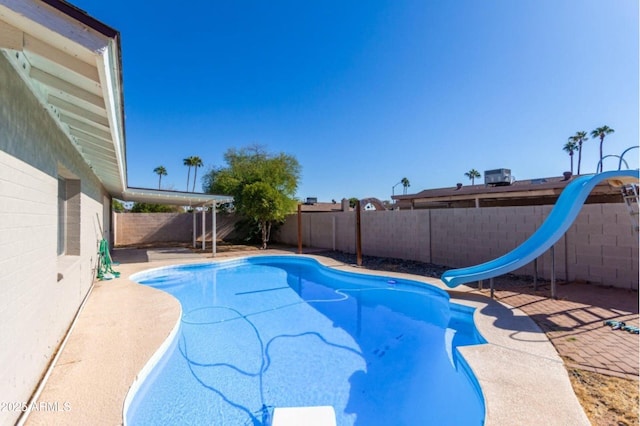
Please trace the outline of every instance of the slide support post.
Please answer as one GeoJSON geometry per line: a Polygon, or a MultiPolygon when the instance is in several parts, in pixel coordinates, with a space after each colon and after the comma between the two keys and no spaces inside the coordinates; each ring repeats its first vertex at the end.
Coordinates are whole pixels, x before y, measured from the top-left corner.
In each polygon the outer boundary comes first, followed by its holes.
{"type": "Polygon", "coordinates": [[[557,299],[556,288],[556,280],[555,259],[555,246],[552,245],[551,248],[551,295],[552,299],[557,299]]]}

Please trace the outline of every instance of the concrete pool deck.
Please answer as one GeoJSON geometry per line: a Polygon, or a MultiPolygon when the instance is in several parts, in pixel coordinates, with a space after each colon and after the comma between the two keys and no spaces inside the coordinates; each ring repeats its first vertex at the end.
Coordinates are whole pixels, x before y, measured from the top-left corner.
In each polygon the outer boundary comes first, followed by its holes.
{"type": "MultiPolygon", "coordinates": [[[[146,363],[172,331],[180,318],[181,309],[177,300],[163,292],[131,282],[128,277],[139,271],[167,265],[211,261],[210,254],[195,254],[186,249],[117,249],[112,256],[121,263],[115,269],[121,273],[120,279],[97,282],[81,311],[37,400],[68,407],[68,411],[34,411],[25,419],[27,425],[82,424],[122,424],[123,407],[127,392],[146,363]]],[[[492,300],[471,288],[463,287],[458,291],[450,292],[453,302],[476,307],[475,320],[478,328],[489,344],[460,348],[482,387],[485,399],[487,425],[525,424],[570,425],[590,425],[574,393],[562,360],[544,332],[522,311],[492,300]]],[[[314,256],[328,267],[355,272],[407,278],[444,288],[440,280],[405,274],[361,269],[326,257],[314,256]]],[[[292,254],[282,250],[218,253],[217,260],[250,255],[292,254]]]]}

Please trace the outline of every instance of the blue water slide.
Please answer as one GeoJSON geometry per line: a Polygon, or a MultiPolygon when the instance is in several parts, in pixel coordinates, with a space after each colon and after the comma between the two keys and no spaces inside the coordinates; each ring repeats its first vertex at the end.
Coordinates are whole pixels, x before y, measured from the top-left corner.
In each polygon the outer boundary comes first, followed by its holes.
{"type": "Polygon", "coordinates": [[[524,266],[540,256],[561,238],[575,220],[589,194],[598,183],[607,180],[614,186],[620,186],[630,183],[637,183],[639,179],[639,170],[619,170],[605,172],[593,175],[585,175],[577,177],[565,187],[548,217],[536,231],[527,240],[510,252],[493,260],[474,266],[464,268],[448,270],[441,276],[441,280],[448,286],[452,288],[465,283],[487,279],[508,273],[524,266]]]}

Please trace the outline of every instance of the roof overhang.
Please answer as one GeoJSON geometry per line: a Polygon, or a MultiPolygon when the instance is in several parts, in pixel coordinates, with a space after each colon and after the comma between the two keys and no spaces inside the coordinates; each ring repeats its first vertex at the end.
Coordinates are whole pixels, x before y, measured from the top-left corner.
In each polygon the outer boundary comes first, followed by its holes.
{"type": "Polygon", "coordinates": [[[148,189],[146,188],[127,188],[120,198],[124,201],[131,201],[144,203],[186,206],[197,207],[232,202],[234,198],[230,196],[174,191],[148,189]]]}
{"type": "MultiPolygon", "coordinates": [[[[443,188],[423,191],[417,194],[393,196],[392,198],[398,203],[436,207],[443,206],[450,206],[454,203],[470,201],[483,201],[506,202],[510,200],[528,200],[543,199],[552,200],[558,198],[568,183],[568,179],[548,183],[489,187],[478,185],[458,189],[454,188],[443,188]]],[[[619,190],[614,188],[619,182],[604,181],[598,184],[590,194],[591,198],[602,196],[619,195],[619,190]]]]}
{"type": "Polygon", "coordinates": [[[103,184],[107,191],[112,195],[122,194],[127,186],[126,175],[125,138],[119,33],[66,2],[58,0],[0,0],[0,49],[12,64],[17,72],[103,184]]]}
{"type": "Polygon", "coordinates": [[[125,137],[123,88],[122,81],[120,36],[118,31],[89,16],[85,12],[62,0],[0,0],[0,51],[9,61],[41,104],[101,182],[110,196],[129,201],[197,206],[232,201],[231,197],[226,196],[128,188],[125,137]]]}

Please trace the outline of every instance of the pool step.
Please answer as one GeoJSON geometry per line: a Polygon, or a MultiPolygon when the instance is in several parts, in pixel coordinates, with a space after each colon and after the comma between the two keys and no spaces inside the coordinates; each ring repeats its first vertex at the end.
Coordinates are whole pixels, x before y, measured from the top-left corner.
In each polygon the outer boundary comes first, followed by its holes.
{"type": "Polygon", "coordinates": [[[331,406],[314,406],[312,407],[276,407],[273,412],[273,417],[272,426],[336,426],[336,420],[334,408],[331,406]]]}

